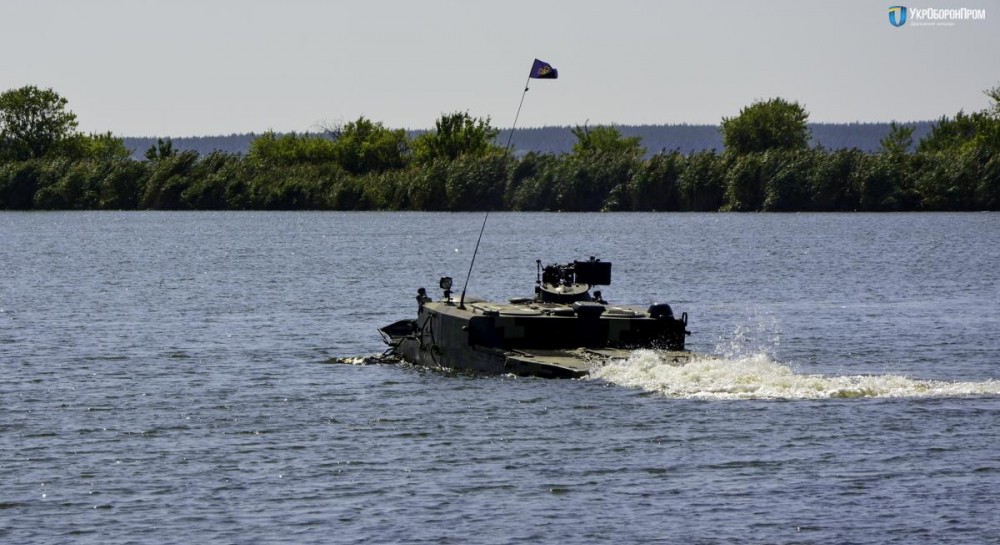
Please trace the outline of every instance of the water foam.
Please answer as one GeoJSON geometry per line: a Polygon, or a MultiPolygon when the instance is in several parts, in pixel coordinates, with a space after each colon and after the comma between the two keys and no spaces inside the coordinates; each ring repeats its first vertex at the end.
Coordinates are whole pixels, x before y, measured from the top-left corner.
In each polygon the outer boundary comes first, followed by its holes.
{"type": "Polygon", "coordinates": [[[613,361],[592,370],[589,377],[618,385],[660,393],[669,397],[696,399],[787,399],[957,397],[992,395],[1000,395],[1000,381],[968,382],[956,382],[910,379],[902,376],[890,375],[828,376],[796,373],[791,367],[777,362],[764,353],[732,358],[726,357],[700,356],[683,365],[665,361],[653,350],[638,350],[627,359],[613,361]]]}

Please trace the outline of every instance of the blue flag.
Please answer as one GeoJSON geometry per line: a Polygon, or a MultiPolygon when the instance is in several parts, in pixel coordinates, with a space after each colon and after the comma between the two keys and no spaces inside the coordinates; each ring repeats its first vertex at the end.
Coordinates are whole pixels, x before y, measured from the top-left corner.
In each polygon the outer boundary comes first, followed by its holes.
{"type": "Polygon", "coordinates": [[[558,75],[558,71],[549,64],[538,59],[535,59],[530,73],[529,78],[542,79],[557,79],[558,75]]]}

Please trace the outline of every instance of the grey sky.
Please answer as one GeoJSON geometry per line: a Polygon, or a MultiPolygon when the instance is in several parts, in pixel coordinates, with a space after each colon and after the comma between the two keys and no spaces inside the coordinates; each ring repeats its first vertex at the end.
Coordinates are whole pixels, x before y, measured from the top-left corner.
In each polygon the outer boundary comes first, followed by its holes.
{"type": "Polygon", "coordinates": [[[429,128],[442,113],[461,111],[492,119],[496,127],[511,125],[532,60],[537,56],[559,69],[559,80],[533,80],[518,125],[716,123],[759,98],[783,97],[803,103],[815,122],[922,120],[987,107],[983,90],[1000,83],[1000,0],[921,2],[862,0],[827,2],[804,0],[677,2],[649,0],[504,1],[410,0],[357,1],[315,0],[29,0],[0,0],[0,91],[29,84],[52,88],[67,98],[84,131],[110,131],[118,135],[205,135],[244,132],[311,130],[319,124],[351,121],[362,115],[393,128],[429,128]],[[890,26],[886,11],[895,2],[917,7],[987,9],[986,21],[958,21],[951,27],[890,26]]]}

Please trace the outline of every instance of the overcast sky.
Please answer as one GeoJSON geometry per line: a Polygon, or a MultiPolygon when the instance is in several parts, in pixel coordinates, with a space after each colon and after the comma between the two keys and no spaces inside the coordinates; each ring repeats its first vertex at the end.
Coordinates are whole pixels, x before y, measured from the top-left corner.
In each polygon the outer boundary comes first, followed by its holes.
{"type": "Polygon", "coordinates": [[[470,0],[168,0],[0,0],[0,91],[31,84],[56,89],[77,115],[81,130],[128,136],[184,136],[266,131],[305,131],[365,116],[393,128],[428,128],[441,114],[464,110],[499,127],[511,126],[534,57],[559,69],[559,80],[532,80],[518,126],[680,123],[715,124],[756,100],[778,96],[803,103],[814,122],[925,120],[985,108],[989,102],[982,91],[1000,83],[1000,0],[938,1],[907,4],[912,8],[968,7],[988,10],[986,21],[958,21],[952,26],[891,26],[887,7],[905,1],[726,0],[673,2],[664,0],[509,0],[489,2],[470,0]]]}

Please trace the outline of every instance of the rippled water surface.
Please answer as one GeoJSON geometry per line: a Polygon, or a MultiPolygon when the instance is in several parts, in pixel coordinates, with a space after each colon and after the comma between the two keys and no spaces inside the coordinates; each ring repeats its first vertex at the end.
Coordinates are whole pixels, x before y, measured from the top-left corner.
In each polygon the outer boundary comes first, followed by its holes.
{"type": "Polygon", "coordinates": [[[489,218],[468,293],[498,299],[531,294],[537,258],[548,264],[596,256],[613,262],[613,284],[602,291],[615,304],[669,303],[690,315],[690,348],[713,355],[676,368],[642,350],[579,381],[463,376],[398,366],[328,364],[335,357],[377,353],[382,347],[375,328],[414,313],[417,287],[436,292],[437,277],[450,274],[462,287],[483,214],[344,213],[0,213],[0,542],[14,544],[319,543],[1000,543],[1000,214],[751,214],[493,214],[489,218]]]}

